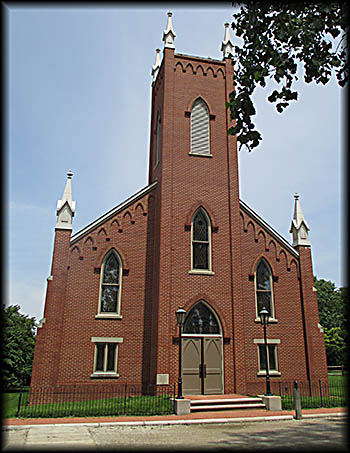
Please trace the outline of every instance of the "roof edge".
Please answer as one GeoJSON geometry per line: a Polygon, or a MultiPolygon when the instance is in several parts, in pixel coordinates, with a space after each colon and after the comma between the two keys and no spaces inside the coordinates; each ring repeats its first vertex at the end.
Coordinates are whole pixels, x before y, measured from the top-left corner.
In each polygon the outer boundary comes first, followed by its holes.
{"type": "Polygon", "coordinates": [[[89,224],[81,230],[74,234],[71,238],[70,245],[72,245],[79,240],[86,234],[87,234],[100,225],[121,211],[126,208],[139,199],[155,188],[158,183],[158,180],[155,180],[153,183],[145,187],[130,197],[120,204],[113,208],[109,211],[101,216],[91,223],[89,224]]]}
{"type": "Polygon", "coordinates": [[[244,211],[249,215],[272,236],[282,245],[287,248],[289,252],[291,252],[294,256],[298,258],[299,254],[291,244],[285,239],[275,230],[269,225],[256,213],[247,205],[241,200],[239,200],[240,206],[240,207],[244,211]]]}

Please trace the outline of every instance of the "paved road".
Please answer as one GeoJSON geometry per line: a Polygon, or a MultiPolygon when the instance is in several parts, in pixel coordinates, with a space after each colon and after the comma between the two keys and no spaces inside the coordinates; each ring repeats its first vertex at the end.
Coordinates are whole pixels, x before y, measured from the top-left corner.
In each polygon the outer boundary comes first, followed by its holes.
{"type": "Polygon", "coordinates": [[[343,419],[335,418],[245,423],[149,426],[126,426],[106,425],[102,426],[66,425],[41,426],[5,431],[3,441],[3,451],[58,450],[83,450],[102,451],[106,449],[136,451],[140,449],[154,451],[164,450],[177,451],[181,449],[223,450],[264,451],[282,450],[287,451],[348,451],[347,439],[345,435],[346,421],[343,419]]]}

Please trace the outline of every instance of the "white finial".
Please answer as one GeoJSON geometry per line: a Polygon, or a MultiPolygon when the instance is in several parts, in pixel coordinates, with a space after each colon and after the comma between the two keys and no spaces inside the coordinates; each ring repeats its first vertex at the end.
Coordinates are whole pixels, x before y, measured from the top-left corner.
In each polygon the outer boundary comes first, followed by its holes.
{"type": "Polygon", "coordinates": [[[156,78],[161,64],[160,57],[160,49],[156,49],[156,59],[155,63],[152,67],[152,71],[151,73],[153,77],[153,80],[154,82],[156,78]]]}
{"type": "Polygon", "coordinates": [[[230,56],[228,55],[233,55],[233,45],[230,39],[229,24],[230,23],[226,23],[224,24],[225,28],[224,41],[222,42],[221,51],[223,51],[223,58],[227,58],[230,56]]]}
{"type": "Polygon", "coordinates": [[[163,37],[162,39],[165,43],[164,47],[169,48],[175,48],[174,43],[174,39],[176,35],[173,28],[172,21],[171,16],[172,18],[172,12],[168,11],[168,21],[166,30],[163,33],[163,37]]]}
{"type": "Polygon", "coordinates": [[[67,180],[65,188],[63,194],[62,199],[57,201],[57,211],[56,213],[58,218],[57,221],[56,228],[65,229],[72,229],[72,217],[74,216],[76,203],[72,199],[71,179],[73,175],[72,171],[70,169],[67,173],[67,180]]]}
{"type": "Polygon", "coordinates": [[[294,197],[295,201],[294,206],[294,212],[292,222],[291,221],[290,233],[292,233],[292,238],[293,240],[292,245],[295,246],[303,245],[310,246],[310,241],[308,236],[308,232],[310,229],[304,217],[301,207],[299,199],[299,194],[295,192],[294,197]]]}

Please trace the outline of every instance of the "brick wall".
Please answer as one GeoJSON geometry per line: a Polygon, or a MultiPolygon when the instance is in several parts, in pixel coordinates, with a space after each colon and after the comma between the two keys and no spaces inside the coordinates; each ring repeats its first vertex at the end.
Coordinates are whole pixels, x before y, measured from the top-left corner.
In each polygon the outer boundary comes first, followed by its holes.
{"type": "MultiPolygon", "coordinates": [[[[90,376],[93,371],[94,349],[91,337],[122,337],[118,353],[118,383],[155,383],[157,373],[168,374],[171,384],[177,381],[179,351],[174,339],[178,334],[175,312],[182,305],[188,312],[198,300],[204,299],[219,316],[225,341],[223,345],[225,393],[253,393],[262,390],[266,380],[258,375],[258,354],[255,339],[263,338],[262,326],[256,321],[254,279],[255,268],[259,258],[264,257],[271,267],[274,279],[273,288],[276,322],[268,326],[268,338],[278,339],[278,362],[282,380],[305,380],[310,372],[314,379],[325,376],[324,341],[317,327],[318,315],[315,309],[316,297],[312,290],[312,268],[310,250],[299,250],[300,257],[240,208],[236,140],[226,134],[229,124],[229,115],[224,106],[232,87],[233,73],[230,60],[220,61],[174,54],[174,50],[165,48],[163,61],[152,90],[149,184],[158,179],[158,185],[138,200],[72,243],[68,231],[56,231],[53,264],[54,279],[48,285],[45,313],[47,321],[39,331],[34,363],[33,382],[37,385],[100,382],[90,376]],[[122,259],[124,273],[122,282],[121,319],[97,319],[101,265],[106,254],[114,247],[122,259]],[[191,218],[200,205],[206,210],[211,220],[212,274],[199,275],[191,273],[191,218]],[[192,104],[199,95],[207,103],[210,114],[210,141],[211,157],[190,156],[190,113],[192,104]],[[155,167],[156,122],[159,112],[161,116],[161,150],[159,163],[155,167]]],[[[117,379],[103,379],[105,384],[117,379]]]]}

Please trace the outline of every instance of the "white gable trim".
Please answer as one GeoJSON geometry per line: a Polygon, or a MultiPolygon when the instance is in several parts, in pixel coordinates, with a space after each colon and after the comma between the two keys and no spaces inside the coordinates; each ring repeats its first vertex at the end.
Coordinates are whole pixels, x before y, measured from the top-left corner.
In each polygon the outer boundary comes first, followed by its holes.
{"type": "Polygon", "coordinates": [[[109,211],[105,214],[94,221],[78,232],[74,234],[71,238],[70,245],[72,245],[84,236],[112,217],[117,214],[121,211],[129,206],[155,188],[158,182],[156,179],[152,184],[142,189],[134,195],[127,199],[126,201],[109,211]]]}
{"type": "Polygon", "coordinates": [[[239,200],[240,206],[241,209],[251,217],[262,227],[272,236],[284,247],[293,255],[297,258],[299,258],[299,254],[294,248],[294,247],[290,244],[278,233],[270,226],[259,216],[241,200],[239,200]]]}

